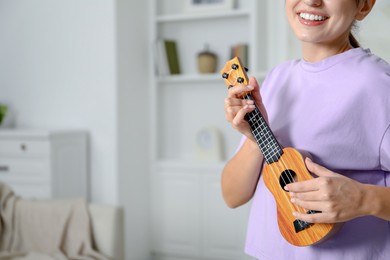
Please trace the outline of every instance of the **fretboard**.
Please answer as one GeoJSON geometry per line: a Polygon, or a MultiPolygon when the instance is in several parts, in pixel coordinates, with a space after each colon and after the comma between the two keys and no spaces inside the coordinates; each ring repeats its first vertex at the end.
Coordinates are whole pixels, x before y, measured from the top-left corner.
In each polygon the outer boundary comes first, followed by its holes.
{"type": "MultiPolygon", "coordinates": [[[[267,163],[270,164],[278,161],[280,157],[283,153],[283,151],[280,145],[271,130],[266,121],[257,107],[253,111],[247,114],[245,118],[248,122],[251,128],[252,133],[267,163]]],[[[252,100],[252,95],[248,94],[243,98],[248,100],[252,100]]]]}

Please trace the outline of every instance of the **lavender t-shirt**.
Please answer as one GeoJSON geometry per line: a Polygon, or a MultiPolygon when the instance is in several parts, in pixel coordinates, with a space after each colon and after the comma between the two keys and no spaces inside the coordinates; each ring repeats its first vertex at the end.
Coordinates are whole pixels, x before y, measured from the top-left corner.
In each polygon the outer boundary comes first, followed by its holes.
{"type": "MultiPolygon", "coordinates": [[[[284,147],[292,147],[310,152],[314,161],[330,169],[361,182],[384,186],[390,186],[390,65],[364,49],[356,48],[315,63],[311,63],[300,60],[289,61],[278,66],[269,73],[261,88],[263,100],[267,110],[271,128],[284,147]]],[[[371,216],[361,217],[347,222],[337,234],[327,241],[307,247],[298,247],[288,244],[280,234],[277,223],[276,208],[274,198],[265,186],[262,178],[260,178],[253,200],[248,226],[245,252],[258,259],[300,259],[332,260],[343,259],[366,259],[386,260],[390,259],[390,222],[371,216]]]]}

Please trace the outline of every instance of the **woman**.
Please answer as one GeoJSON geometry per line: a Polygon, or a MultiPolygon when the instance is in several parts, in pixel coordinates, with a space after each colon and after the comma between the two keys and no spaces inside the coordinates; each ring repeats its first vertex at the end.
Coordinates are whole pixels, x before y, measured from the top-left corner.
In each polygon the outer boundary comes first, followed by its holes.
{"type": "Polygon", "coordinates": [[[390,190],[387,186],[390,181],[390,65],[360,46],[351,33],[357,19],[361,21],[368,15],[376,0],[286,0],[285,8],[289,23],[302,47],[302,59],[286,62],[271,70],[263,83],[261,94],[256,79],[250,78],[248,85],[240,85],[229,89],[225,104],[226,119],[245,136],[237,152],[224,168],[222,175],[222,190],[225,201],[232,209],[246,203],[253,198],[247,234],[246,253],[258,259],[390,259],[390,190]],[[303,208],[321,211],[315,214],[292,212],[297,219],[312,223],[334,223],[345,222],[340,231],[326,241],[307,247],[297,247],[285,242],[278,229],[275,202],[271,193],[266,189],[261,174],[263,158],[244,116],[255,109],[255,104],[268,121],[273,132],[283,146],[308,151],[313,161],[306,159],[306,167],[318,178],[289,184],[285,187],[289,192],[292,203],[303,208]],[[251,91],[254,101],[239,99],[240,93],[251,91]]]}

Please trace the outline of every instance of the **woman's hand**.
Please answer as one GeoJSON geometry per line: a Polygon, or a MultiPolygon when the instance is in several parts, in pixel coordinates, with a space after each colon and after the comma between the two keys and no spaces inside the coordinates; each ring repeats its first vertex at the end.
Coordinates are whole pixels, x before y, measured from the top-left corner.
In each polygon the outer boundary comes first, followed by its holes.
{"type": "Polygon", "coordinates": [[[259,85],[257,81],[253,76],[249,80],[248,85],[241,84],[233,87],[228,90],[228,95],[225,101],[225,115],[226,119],[232,126],[234,128],[246,136],[253,141],[255,141],[248,123],[244,118],[246,114],[254,110],[256,105],[258,107],[264,118],[268,121],[266,111],[263,104],[259,89],[259,85]],[[250,92],[254,100],[245,100],[240,97],[246,92],[250,92]]]}
{"type": "Polygon", "coordinates": [[[363,215],[368,215],[367,207],[365,207],[365,185],[354,180],[333,172],[313,162],[308,158],[306,158],[306,163],[308,170],[320,177],[311,180],[287,184],[286,189],[290,191],[291,201],[298,206],[308,210],[314,210],[321,211],[321,213],[311,214],[305,214],[305,212],[293,212],[294,216],[301,220],[312,223],[329,223],[344,222],[363,215]]]}

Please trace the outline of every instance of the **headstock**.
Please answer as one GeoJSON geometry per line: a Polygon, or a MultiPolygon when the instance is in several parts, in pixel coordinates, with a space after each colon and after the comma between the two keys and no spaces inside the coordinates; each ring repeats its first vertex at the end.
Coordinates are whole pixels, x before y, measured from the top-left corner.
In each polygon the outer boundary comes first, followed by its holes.
{"type": "MultiPolygon", "coordinates": [[[[246,73],[247,69],[243,66],[241,61],[239,57],[234,57],[234,58],[226,62],[225,66],[224,67],[220,72],[224,80],[226,85],[230,88],[235,86],[239,84],[248,84],[248,77],[246,73]]],[[[243,97],[245,94],[244,92],[243,97]]]]}

